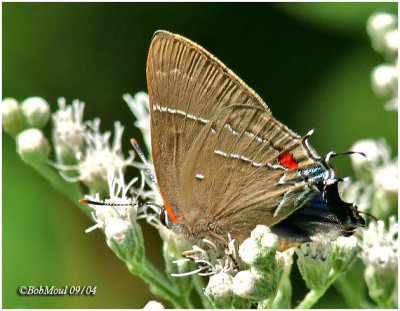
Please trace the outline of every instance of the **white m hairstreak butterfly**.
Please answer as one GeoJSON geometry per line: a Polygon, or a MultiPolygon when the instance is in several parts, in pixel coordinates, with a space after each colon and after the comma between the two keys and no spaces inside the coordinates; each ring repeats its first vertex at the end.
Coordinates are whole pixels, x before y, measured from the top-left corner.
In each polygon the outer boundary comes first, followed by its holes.
{"type": "Polygon", "coordinates": [[[338,176],[328,160],[336,153],[330,152],[324,157],[318,156],[307,140],[312,131],[303,136],[298,135],[273,117],[268,107],[258,95],[220,61],[200,46],[181,36],[164,31],[157,31],[153,37],[149,51],[147,65],[147,80],[151,111],[151,132],[152,154],[157,180],[163,197],[165,210],[176,228],[192,240],[207,238],[226,244],[229,234],[239,242],[243,241],[258,224],[268,225],[279,238],[281,250],[306,242],[319,235],[333,238],[352,235],[357,227],[364,226],[365,222],[354,204],[343,202],[338,194],[338,176]]]}

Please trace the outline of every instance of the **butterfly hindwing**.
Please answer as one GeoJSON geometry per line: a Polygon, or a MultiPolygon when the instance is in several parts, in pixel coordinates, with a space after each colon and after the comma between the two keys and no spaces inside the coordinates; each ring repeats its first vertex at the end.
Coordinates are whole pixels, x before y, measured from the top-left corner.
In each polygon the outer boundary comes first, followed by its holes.
{"type": "Polygon", "coordinates": [[[246,237],[257,224],[273,225],[286,217],[303,204],[308,198],[308,185],[299,173],[303,167],[307,167],[314,163],[304,142],[300,137],[288,129],[269,114],[257,107],[245,105],[234,105],[229,107],[203,128],[191,147],[183,164],[183,168],[179,178],[180,193],[184,194],[180,199],[182,214],[185,222],[191,228],[207,227],[210,223],[217,228],[223,234],[229,233],[236,238],[240,237],[246,237]],[[293,155],[293,159],[297,164],[296,169],[287,168],[279,164],[279,156],[284,152],[293,155]],[[279,146],[288,146],[283,148],[279,146]]]}

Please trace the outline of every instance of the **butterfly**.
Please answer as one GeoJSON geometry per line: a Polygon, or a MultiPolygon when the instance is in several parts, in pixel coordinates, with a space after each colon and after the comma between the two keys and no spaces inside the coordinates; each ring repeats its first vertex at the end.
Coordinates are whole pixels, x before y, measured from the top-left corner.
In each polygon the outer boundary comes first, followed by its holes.
{"type": "Polygon", "coordinates": [[[269,108],[260,97],[220,61],[203,48],[186,38],[166,31],[156,31],[152,39],[147,60],[147,82],[150,101],[152,157],[158,184],[164,203],[164,207],[173,226],[191,240],[206,238],[226,244],[229,235],[239,242],[243,241],[258,224],[268,225],[279,238],[281,251],[311,240],[318,235],[333,238],[352,235],[357,228],[365,225],[365,221],[353,203],[346,203],[339,197],[338,184],[341,180],[328,160],[336,153],[331,152],[321,158],[310,145],[308,139],[312,131],[303,136],[297,134],[273,117],[269,108]]]}

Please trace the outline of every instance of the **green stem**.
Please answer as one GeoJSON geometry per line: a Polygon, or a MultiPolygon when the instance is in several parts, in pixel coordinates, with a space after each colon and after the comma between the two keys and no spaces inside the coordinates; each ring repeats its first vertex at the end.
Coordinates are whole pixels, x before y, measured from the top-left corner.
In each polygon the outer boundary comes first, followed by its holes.
{"type": "Polygon", "coordinates": [[[317,289],[310,290],[310,291],[299,304],[296,308],[297,309],[310,309],[319,299],[319,298],[323,296],[326,291],[340,274],[341,273],[335,272],[337,271],[332,271],[329,276],[326,284],[324,287],[317,289]]]}
{"type": "Polygon", "coordinates": [[[204,293],[205,284],[204,284],[203,280],[198,274],[192,276],[194,287],[200,298],[204,309],[214,309],[214,307],[210,300],[208,299],[204,293]]]}
{"type": "Polygon", "coordinates": [[[131,273],[139,276],[146,282],[150,285],[150,290],[161,297],[169,301],[173,304],[175,308],[180,308],[185,309],[192,308],[186,297],[182,297],[176,290],[164,277],[149,261],[145,260],[139,265],[132,265],[128,264],[128,268],[131,273]]]}
{"type": "Polygon", "coordinates": [[[360,288],[359,284],[364,282],[351,282],[352,277],[356,277],[352,271],[357,269],[353,264],[353,269],[346,272],[348,273],[342,275],[336,279],[333,285],[335,288],[342,296],[346,301],[350,308],[355,309],[371,309],[375,308],[375,306],[367,302],[365,298],[364,291],[364,286],[360,288]]]}

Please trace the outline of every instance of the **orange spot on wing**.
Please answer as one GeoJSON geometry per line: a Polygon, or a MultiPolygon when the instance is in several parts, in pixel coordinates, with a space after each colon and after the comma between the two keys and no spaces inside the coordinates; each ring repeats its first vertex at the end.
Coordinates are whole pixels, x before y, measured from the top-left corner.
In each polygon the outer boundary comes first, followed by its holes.
{"type": "Polygon", "coordinates": [[[162,193],[162,192],[160,188],[161,195],[164,203],[164,207],[167,212],[169,218],[172,222],[177,223],[178,223],[178,221],[171,208],[168,204],[163,194],[162,193]]]}
{"type": "Polygon", "coordinates": [[[287,152],[284,152],[279,155],[279,163],[283,166],[290,169],[293,169],[298,167],[298,163],[294,160],[291,154],[287,152]]]}

